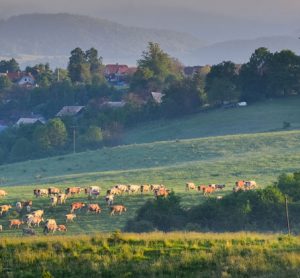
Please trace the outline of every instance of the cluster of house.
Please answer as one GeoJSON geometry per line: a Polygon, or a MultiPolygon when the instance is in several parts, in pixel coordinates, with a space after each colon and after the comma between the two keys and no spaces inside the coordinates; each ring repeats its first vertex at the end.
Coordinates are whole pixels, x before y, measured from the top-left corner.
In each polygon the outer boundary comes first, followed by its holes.
{"type": "Polygon", "coordinates": [[[10,72],[0,73],[0,76],[6,76],[12,83],[16,84],[21,87],[26,88],[32,88],[36,86],[37,86],[35,78],[33,77],[31,73],[29,73],[22,71],[18,71],[16,72],[10,72]]]}

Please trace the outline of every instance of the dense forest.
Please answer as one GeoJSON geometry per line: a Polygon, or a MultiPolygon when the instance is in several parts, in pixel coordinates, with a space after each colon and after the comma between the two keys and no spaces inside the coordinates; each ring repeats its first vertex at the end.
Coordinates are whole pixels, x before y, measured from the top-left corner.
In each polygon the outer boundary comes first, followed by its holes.
{"type": "Polygon", "coordinates": [[[164,118],[174,118],[208,109],[214,109],[226,106],[234,107],[240,101],[251,103],[268,98],[277,98],[300,94],[300,57],[288,50],[272,53],[267,48],[260,48],[254,51],[247,63],[238,66],[229,60],[216,65],[201,67],[189,75],[184,74],[184,67],[179,61],[163,51],[157,43],[149,43],[148,47],[142,54],[138,61],[136,70],[127,76],[122,87],[115,86],[105,77],[105,66],[96,49],[92,48],[85,51],[79,48],[72,49],[67,69],[51,69],[50,64],[41,64],[31,67],[26,67],[24,72],[35,80],[35,87],[20,87],[9,78],[9,74],[21,72],[19,66],[15,59],[0,61],[0,120],[7,121],[9,127],[0,133],[0,163],[6,163],[66,153],[74,151],[74,138],[76,138],[76,151],[82,151],[101,147],[105,145],[110,146],[122,143],[122,133],[124,129],[148,121],[164,118]],[[29,125],[15,125],[12,119],[17,115],[35,115],[45,119],[43,123],[39,122],[29,125]],[[83,112],[78,116],[69,116],[57,117],[57,114],[63,106],[84,106],[83,112]],[[104,102],[121,102],[125,104],[118,108],[114,108],[103,106],[104,102]],[[160,92],[163,101],[157,102],[152,97],[150,92],[160,92]]]}

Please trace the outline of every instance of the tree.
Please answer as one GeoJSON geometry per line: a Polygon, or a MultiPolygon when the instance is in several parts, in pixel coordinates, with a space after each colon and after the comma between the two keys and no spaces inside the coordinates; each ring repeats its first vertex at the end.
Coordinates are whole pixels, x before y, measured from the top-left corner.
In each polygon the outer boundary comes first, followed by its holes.
{"type": "Polygon", "coordinates": [[[0,63],[0,72],[4,73],[5,72],[16,72],[20,70],[19,65],[14,58],[11,59],[7,61],[8,60],[1,60],[0,63]]]}
{"type": "Polygon", "coordinates": [[[87,130],[84,135],[80,137],[81,144],[83,144],[92,147],[98,147],[102,144],[103,140],[103,134],[101,128],[96,126],[90,126],[87,130]]]}
{"type": "Polygon", "coordinates": [[[19,138],[15,143],[12,148],[10,154],[10,160],[13,161],[24,160],[29,159],[32,155],[33,149],[33,145],[25,138],[19,138]]]}
{"type": "Polygon", "coordinates": [[[182,67],[180,63],[176,60],[172,58],[160,48],[159,44],[150,42],[146,51],[143,52],[142,57],[138,62],[138,67],[136,72],[133,76],[131,83],[131,87],[133,90],[148,91],[160,91],[168,87],[173,80],[177,80],[183,77],[181,71],[182,67]]]}
{"type": "Polygon", "coordinates": [[[7,76],[0,76],[0,90],[6,89],[11,87],[12,86],[12,82],[10,80],[7,76]]]}
{"type": "Polygon", "coordinates": [[[86,59],[90,66],[90,72],[92,76],[97,75],[99,76],[101,74],[101,70],[103,69],[102,61],[102,57],[98,57],[98,52],[95,48],[91,48],[85,52],[86,59]]]}
{"type": "Polygon", "coordinates": [[[41,151],[46,151],[50,149],[51,147],[51,142],[48,134],[48,130],[46,126],[40,125],[38,125],[35,129],[33,135],[33,140],[37,146],[41,151]]]}
{"type": "Polygon", "coordinates": [[[66,143],[67,137],[67,131],[65,126],[63,122],[59,118],[56,118],[52,119],[48,122],[46,127],[47,129],[47,133],[52,147],[62,147],[66,143]]]}
{"type": "Polygon", "coordinates": [[[292,174],[283,174],[279,176],[277,182],[275,182],[275,184],[283,193],[288,195],[291,199],[295,201],[299,201],[300,199],[300,173],[294,173],[292,174]]]}
{"type": "Polygon", "coordinates": [[[210,72],[207,74],[205,90],[207,94],[208,99],[210,103],[222,103],[225,101],[229,101],[238,100],[240,94],[238,86],[237,72],[235,64],[229,61],[221,63],[217,65],[212,66],[210,72]]]}
{"type": "Polygon", "coordinates": [[[71,55],[69,59],[68,69],[69,75],[72,81],[72,82],[76,83],[77,82],[82,83],[89,82],[91,78],[90,71],[90,64],[87,62],[86,55],[81,48],[78,47],[71,51],[71,55]]]}

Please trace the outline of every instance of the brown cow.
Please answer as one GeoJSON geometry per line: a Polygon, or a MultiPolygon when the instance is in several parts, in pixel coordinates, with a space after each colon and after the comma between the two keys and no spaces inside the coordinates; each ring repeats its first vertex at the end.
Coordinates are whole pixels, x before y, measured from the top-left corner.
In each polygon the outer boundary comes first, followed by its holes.
{"type": "Polygon", "coordinates": [[[11,207],[12,209],[12,206],[10,205],[1,205],[0,208],[0,215],[2,216],[3,213],[7,213],[8,212],[11,207]]]}
{"type": "Polygon", "coordinates": [[[37,197],[48,196],[48,189],[34,189],[33,191],[35,196],[37,197]]]}
{"type": "Polygon", "coordinates": [[[24,222],[18,219],[13,219],[9,220],[10,223],[9,228],[15,227],[19,229],[20,227],[20,225],[24,224],[24,222]]]}
{"type": "Polygon", "coordinates": [[[37,226],[39,227],[39,224],[42,222],[44,222],[44,219],[41,217],[37,216],[33,216],[33,217],[28,218],[27,223],[28,227],[37,226]]]}
{"type": "Polygon", "coordinates": [[[57,195],[61,192],[59,188],[53,187],[49,187],[48,189],[48,193],[49,195],[54,194],[52,195],[57,195]]]}
{"type": "Polygon", "coordinates": [[[215,188],[213,187],[208,186],[208,187],[203,188],[203,195],[206,195],[204,196],[209,195],[215,191],[215,188]]]}
{"type": "Polygon", "coordinates": [[[85,204],[81,202],[74,202],[76,203],[72,203],[71,206],[71,211],[69,212],[73,213],[75,210],[79,210],[84,207],[85,207],[85,204]]]}
{"type": "Polygon", "coordinates": [[[66,222],[71,221],[72,223],[75,217],[76,219],[76,215],[74,214],[66,214],[66,222]]]}
{"type": "Polygon", "coordinates": [[[164,188],[164,185],[162,184],[151,184],[150,187],[151,191],[155,192],[153,191],[157,190],[161,188],[164,188]]]}
{"type": "Polygon", "coordinates": [[[193,190],[197,189],[196,188],[195,184],[191,182],[187,182],[186,185],[185,189],[187,190],[185,191],[193,190]]]}
{"type": "Polygon", "coordinates": [[[65,190],[65,194],[73,196],[73,195],[78,194],[83,190],[82,188],[78,187],[70,187],[65,190]]]}
{"type": "Polygon", "coordinates": [[[87,208],[87,212],[91,211],[90,212],[100,213],[101,211],[101,209],[99,205],[97,204],[89,204],[87,208]]]}
{"type": "Polygon", "coordinates": [[[202,193],[205,187],[206,189],[206,185],[199,185],[198,187],[198,191],[202,191],[202,193]]]}
{"type": "Polygon", "coordinates": [[[25,201],[21,201],[22,207],[24,207],[31,206],[31,208],[33,204],[32,200],[29,200],[25,201]]]}
{"type": "Polygon", "coordinates": [[[110,215],[114,215],[116,213],[114,212],[119,213],[120,216],[122,212],[126,212],[126,210],[127,210],[125,206],[121,205],[114,205],[110,207],[111,211],[110,215]]]}
{"type": "Polygon", "coordinates": [[[34,216],[38,217],[42,217],[44,213],[44,210],[35,210],[37,211],[33,211],[31,214],[34,216]]]}
{"type": "Polygon", "coordinates": [[[67,232],[67,230],[66,226],[61,224],[62,225],[57,225],[57,231],[66,232],[67,232]]]}
{"type": "Polygon", "coordinates": [[[8,194],[7,193],[6,191],[1,189],[0,192],[0,197],[4,197],[8,194]]]}

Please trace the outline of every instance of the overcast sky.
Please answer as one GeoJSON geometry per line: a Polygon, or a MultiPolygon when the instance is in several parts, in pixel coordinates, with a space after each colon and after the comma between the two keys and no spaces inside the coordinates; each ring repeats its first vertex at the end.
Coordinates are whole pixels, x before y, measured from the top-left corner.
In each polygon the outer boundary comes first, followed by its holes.
{"type": "Polygon", "coordinates": [[[230,38],[236,37],[241,38],[243,33],[245,38],[250,37],[278,34],[289,32],[291,33],[299,29],[296,22],[299,22],[300,0],[183,0],[88,0],[4,0],[0,0],[0,17],[6,18],[12,15],[37,12],[42,13],[50,13],[65,12],[79,14],[83,14],[112,20],[124,24],[144,27],[165,28],[189,32],[201,36],[205,36],[209,39],[219,40],[223,40],[222,33],[226,36],[230,35],[230,28],[233,34],[230,38]],[[210,33],[199,30],[201,27],[207,29],[211,26],[210,33]]]}

